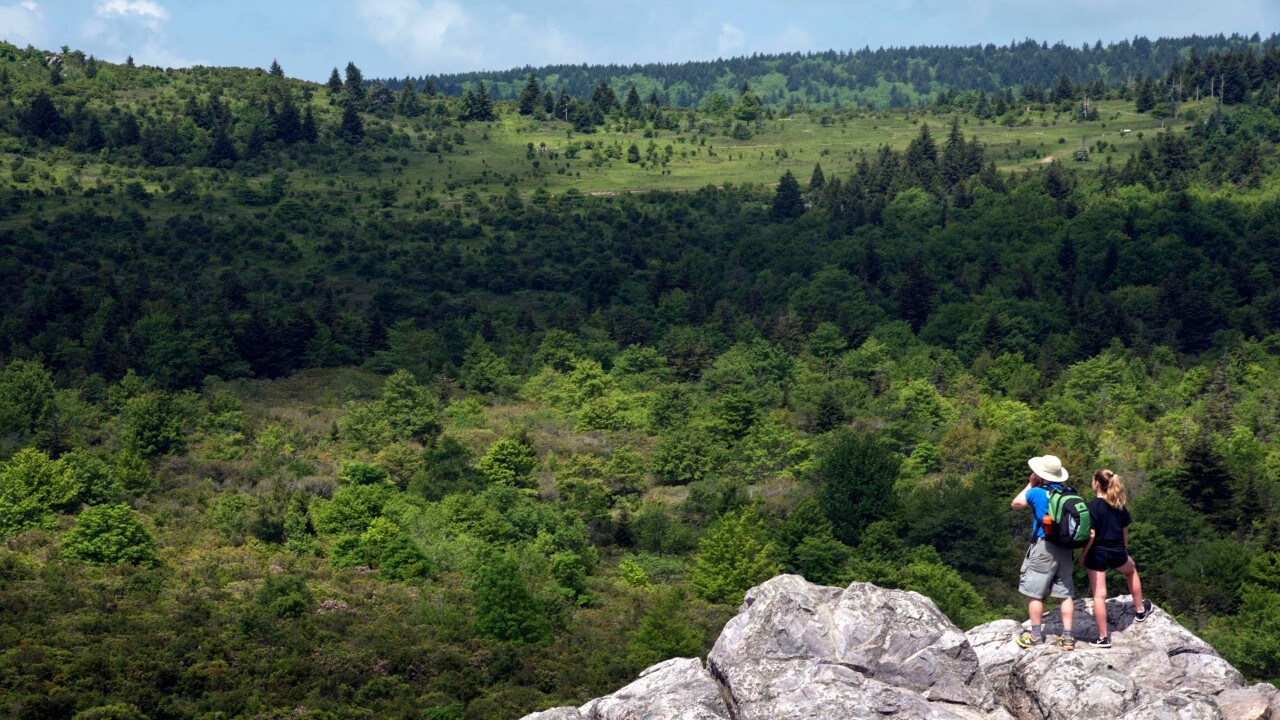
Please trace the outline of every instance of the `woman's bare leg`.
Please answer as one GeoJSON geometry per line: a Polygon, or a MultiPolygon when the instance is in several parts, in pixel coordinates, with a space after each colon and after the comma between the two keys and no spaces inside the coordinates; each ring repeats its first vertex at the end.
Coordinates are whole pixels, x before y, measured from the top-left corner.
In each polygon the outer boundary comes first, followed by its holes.
{"type": "Polygon", "coordinates": [[[1093,593],[1093,610],[1098,629],[1098,637],[1106,637],[1108,633],[1106,602],[1107,591],[1106,590],[1105,571],[1097,571],[1090,569],[1088,575],[1093,593]]]}
{"type": "Polygon", "coordinates": [[[1141,611],[1144,607],[1141,583],[1135,564],[1131,556],[1125,564],[1118,568],[1117,571],[1126,576],[1131,595],[1133,596],[1134,607],[1141,611]]]}

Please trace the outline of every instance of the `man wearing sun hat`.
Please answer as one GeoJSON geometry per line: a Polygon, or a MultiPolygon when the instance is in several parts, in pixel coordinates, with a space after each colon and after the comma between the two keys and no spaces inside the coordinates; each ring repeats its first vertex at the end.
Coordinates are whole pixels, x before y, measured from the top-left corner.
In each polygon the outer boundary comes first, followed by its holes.
{"type": "Polygon", "coordinates": [[[1031,544],[1024,558],[1020,571],[1019,592],[1029,597],[1030,630],[1024,630],[1017,639],[1019,645],[1026,648],[1044,641],[1042,620],[1044,601],[1046,595],[1062,599],[1061,614],[1063,630],[1058,642],[1064,650],[1074,650],[1075,642],[1073,635],[1074,585],[1072,578],[1073,560],[1071,549],[1046,541],[1042,520],[1049,511],[1049,490],[1062,490],[1069,476],[1058,457],[1050,455],[1028,459],[1028,464],[1033,471],[1026,486],[1013,499],[1010,506],[1014,509],[1031,508],[1033,520],[1031,544]]]}

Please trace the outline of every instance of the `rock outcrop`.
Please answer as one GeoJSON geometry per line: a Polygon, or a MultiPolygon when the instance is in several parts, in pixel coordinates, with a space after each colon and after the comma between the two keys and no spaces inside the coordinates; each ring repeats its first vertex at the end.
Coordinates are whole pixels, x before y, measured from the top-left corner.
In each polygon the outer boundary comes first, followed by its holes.
{"type": "MultiPolygon", "coordinates": [[[[1124,720],[1280,720],[1280,691],[1269,685],[1247,686],[1242,676],[1205,643],[1157,608],[1145,623],[1137,623],[1128,597],[1107,601],[1114,648],[1064,651],[1051,642],[1023,650],[1012,640],[1023,627],[1013,620],[999,620],[962,633],[925,596],[857,582],[844,589],[814,585],[797,576],[784,574],[749,591],[738,615],[727,623],[704,665],[699,659],[673,659],[647,669],[632,685],[578,707],[561,707],[526,716],[526,720],[846,720],[855,718],[949,720],[1065,720],[1075,718],[1120,718],[1124,720]]],[[[1090,601],[1076,601],[1075,635],[1085,641],[1097,636],[1090,601]]],[[[1062,630],[1057,611],[1045,614],[1046,633],[1052,641],[1062,630]]]]}

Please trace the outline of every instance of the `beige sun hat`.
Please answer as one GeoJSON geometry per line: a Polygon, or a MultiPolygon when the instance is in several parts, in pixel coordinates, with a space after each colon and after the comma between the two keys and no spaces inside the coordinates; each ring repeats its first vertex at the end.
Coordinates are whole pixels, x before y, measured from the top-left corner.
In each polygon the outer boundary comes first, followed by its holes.
{"type": "Polygon", "coordinates": [[[1037,475],[1047,482],[1061,483],[1068,479],[1070,473],[1063,467],[1059,457],[1052,455],[1034,457],[1028,460],[1028,465],[1037,475]]]}

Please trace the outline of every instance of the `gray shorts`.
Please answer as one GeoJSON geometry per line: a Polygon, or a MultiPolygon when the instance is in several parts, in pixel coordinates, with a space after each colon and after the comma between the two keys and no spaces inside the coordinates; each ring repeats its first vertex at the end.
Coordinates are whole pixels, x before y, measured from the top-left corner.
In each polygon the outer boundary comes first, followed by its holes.
{"type": "Polygon", "coordinates": [[[1021,566],[1019,588],[1019,593],[1034,599],[1042,599],[1047,595],[1056,598],[1065,599],[1074,597],[1074,583],[1072,578],[1073,564],[1072,550],[1037,538],[1028,549],[1021,566]]]}

